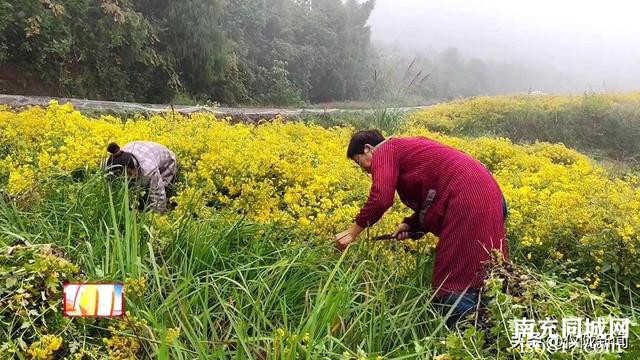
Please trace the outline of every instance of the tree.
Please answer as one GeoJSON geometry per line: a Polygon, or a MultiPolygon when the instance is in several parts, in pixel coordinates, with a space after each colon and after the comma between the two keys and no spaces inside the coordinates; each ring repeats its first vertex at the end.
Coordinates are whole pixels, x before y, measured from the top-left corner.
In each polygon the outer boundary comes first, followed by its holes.
{"type": "Polygon", "coordinates": [[[54,87],[56,95],[80,96],[103,99],[149,101],[158,102],[171,100],[179,90],[197,99],[211,99],[225,104],[256,103],[291,104],[359,99],[364,96],[370,76],[370,30],[366,24],[374,6],[374,1],[338,0],[85,0],[9,0],[0,3],[0,61],[16,64],[25,71],[32,71],[54,87]]]}
{"type": "Polygon", "coordinates": [[[133,8],[128,0],[8,0],[3,2],[4,16],[0,16],[0,61],[15,64],[22,71],[35,73],[59,95],[124,100],[165,100],[172,95],[166,90],[175,75],[171,68],[155,51],[155,31],[151,24],[133,8]]]}
{"type": "Polygon", "coordinates": [[[265,92],[277,90],[280,95],[274,96],[281,102],[296,103],[301,98],[311,102],[354,99],[363,95],[362,90],[368,74],[369,39],[370,33],[366,23],[374,5],[373,0],[360,4],[356,1],[350,0],[344,3],[340,0],[237,0],[229,3],[225,6],[224,27],[241,64],[249,99],[255,101],[274,101],[274,97],[266,100],[265,92]]]}
{"type": "Polygon", "coordinates": [[[207,96],[214,86],[224,80],[227,71],[232,71],[228,66],[230,47],[222,30],[222,24],[223,4],[221,0],[136,0],[136,8],[149,19],[158,31],[158,50],[170,65],[179,74],[179,85],[193,96],[207,96]]]}

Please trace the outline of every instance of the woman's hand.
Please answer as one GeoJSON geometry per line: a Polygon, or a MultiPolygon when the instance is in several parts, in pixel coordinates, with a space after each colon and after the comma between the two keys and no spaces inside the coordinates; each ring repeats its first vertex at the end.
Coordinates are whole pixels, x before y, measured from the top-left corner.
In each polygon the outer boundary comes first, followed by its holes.
{"type": "Polygon", "coordinates": [[[339,251],[343,251],[347,248],[350,243],[354,241],[354,239],[352,235],[351,234],[350,230],[346,230],[336,235],[336,242],[335,246],[339,251]]]}
{"type": "Polygon", "coordinates": [[[351,228],[336,235],[336,242],[335,246],[338,250],[343,251],[349,246],[349,244],[356,240],[359,234],[363,231],[362,227],[356,224],[352,224],[351,228]]]}
{"type": "Polygon", "coordinates": [[[410,232],[411,228],[408,224],[404,223],[400,223],[396,228],[392,235],[397,240],[404,240],[410,238],[410,232]]]}

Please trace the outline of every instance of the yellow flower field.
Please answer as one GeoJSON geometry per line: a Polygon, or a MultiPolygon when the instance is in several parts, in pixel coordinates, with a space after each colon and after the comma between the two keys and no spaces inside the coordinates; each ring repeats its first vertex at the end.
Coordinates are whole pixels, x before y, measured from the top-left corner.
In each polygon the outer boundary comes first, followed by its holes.
{"type": "MultiPolygon", "coordinates": [[[[582,105],[586,97],[581,95],[569,96],[556,95],[534,96],[523,95],[519,96],[508,96],[485,96],[434,105],[425,111],[414,113],[409,117],[409,121],[418,126],[427,126],[444,130],[450,130],[457,126],[471,127],[480,126],[487,128],[491,128],[501,124],[506,116],[508,114],[520,111],[529,113],[531,117],[541,114],[557,114],[569,108],[582,105]]],[[[592,100],[596,100],[598,105],[640,105],[640,93],[615,93],[613,94],[604,94],[592,95],[592,100]]]]}
{"type": "MultiPolygon", "coordinates": [[[[85,117],[70,106],[53,103],[46,109],[33,108],[17,113],[8,109],[0,109],[0,189],[19,200],[38,194],[40,180],[60,175],[68,176],[77,169],[97,170],[106,155],[105,147],[111,140],[123,144],[132,140],[152,140],[166,145],[177,154],[179,161],[178,195],[174,198],[179,208],[168,216],[177,217],[193,208],[201,219],[222,211],[243,214],[258,223],[280,223],[329,240],[332,233],[346,228],[366,198],[370,180],[345,156],[346,146],[352,130],[343,128],[328,129],[277,119],[273,122],[259,125],[232,125],[209,115],[173,116],[130,119],[125,122],[109,116],[93,119],[85,117]]],[[[574,276],[581,276],[596,289],[616,279],[630,285],[640,282],[640,264],[635,260],[640,247],[640,180],[635,175],[622,179],[614,178],[588,158],[561,145],[540,143],[528,146],[516,145],[505,139],[466,139],[443,136],[415,126],[401,135],[423,135],[451,145],[479,159],[492,171],[502,188],[509,204],[508,232],[512,253],[516,258],[542,266],[559,268],[574,276]]],[[[408,211],[398,202],[389,215],[373,231],[388,232],[408,211]]]]}

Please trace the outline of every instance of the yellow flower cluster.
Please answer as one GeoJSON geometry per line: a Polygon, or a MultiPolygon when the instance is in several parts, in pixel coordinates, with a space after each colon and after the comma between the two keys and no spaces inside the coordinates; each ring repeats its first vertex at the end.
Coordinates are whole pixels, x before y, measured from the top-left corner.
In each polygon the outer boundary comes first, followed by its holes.
{"type": "Polygon", "coordinates": [[[254,221],[294,224],[307,231],[317,234],[329,234],[340,230],[350,222],[367,196],[370,180],[344,155],[350,133],[349,129],[335,129],[328,131],[320,127],[300,124],[286,124],[280,118],[268,125],[231,125],[224,120],[218,121],[209,115],[153,117],[147,120],[133,119],[123,122],[109,116],[93,119],[85,117],[68,105],[53,103],[47,109],[33,108],[17,113],[0,108],[0,142],[4,148],[0,148],[0,185],[8,194],[19,196],[37,190],[38,180],[58,174],[67,174],[79,168],[97,169],[106,156],[105,145],[114,140],[121,144],[140,139],[155,141],[164,144],[175,152],[179,160],[179,172],[184,178],[177,200],[180,205],[178,213],[189,203],[203,218],[222,209],[247,215],[254,221]]]}
{"type": "Polygon", "coordinates": [[[179,326],[174,328],[169,328],[166,333],[165,337],[165,341],[167,344],[171,344],[177,339],[180,337],[180,330],[179,326]]]}
{"type": "Polygon", "coordinates": [[[275,332],[273,339],[273,353],[274,355],[288,358],[292,352],[296,353],[295,359],[304,358],[311,338],[310,332],[306,332],[303,334],[289,334],[284,328],[278,328],[275,332]]]}
{"type": "Polygon", "coordinates": [[[137,338],[139,338],[130,332],[141,332],[147,328],[147,322],[143,319],[141,320],[133,316],[128,312],[126,312],[126,320],[122,320],[118,319],[115,323],[109,326],[108,329],[111,333],[111,337],[102,339],[108,353],[109,359],[118,360],[126,360],[137,359],[141,345],[137,338]]]}
{"type": "MultiPolygon", "coordinates": [[[[175,152],[179,160],[178,208],[171,216],[192,212],[203,218],[225,211],[244,214],[251,220],[293,226],[312,234],[326,236],[347,228],[367,197],[371,181],[344,154],[352,130],[343,128],[330,129],[298,123],[287,123],[281,119],[262,125],[231,124],[202,114],[186,117],[178,115],[158,116],[121,121],[107,116],[96,119],[87,118],[66,105],[51,104],[47,109],[32,108],[18,113],[0,108],[0,189],[17,196],[37,190],[37,180],[59,174],[68,174],[78,168],[96,169],[106,155],[105,146],[112,141],[152,140],[164,144],[175,152]]],[[[407,130],[407,135],[424,135],[462,150],[484,163],[497,179],[509,203],[508,235],[516,251],[522,249],[523,257],[535,262],[572,262],[583,274],[609,270],[614,262],[620,276],[638,276],[640,265],[634,260],[640,245],[640,191],[637,177],[615,178],[588,158],[563,146],[542,143],[528,146],[515,145],[505,139],[466,139],[444,136],[416,127],[407,130]]],[[[409,212],[398,202],[375,231],[389,231],[409,212]]],[[[165,228],[171,226],[171,221],[165,218],[158,224],[165,228]]],[[[555,98],[555,102],[574,101],[570,98],[555,98]]],[[[437,239],[430,237],[431,247],[437,239]]]]}
{"type": "Polygon", "coordinates": [[[145,276],[142,276],[138,278],[126,278],[124,284],[124,289],[125,293],[137,296],[138,297],[144,295],[147,285],[145,276]]]}
{"type": "MultiPolygon", "coordinates": [[[[565,259],[593,268],[604,263],[618,267],[622,276],[631,276],[637,268],[634,260],[640,247],[640,189],[636,176],[631,175],[624,179],[613,177],[586,157],[561,145],[539,143],[528,146],[513,145],[508,139],[492,139],[484,138],[469,140],[447,137],[432,133],[423,134],[463,150],[484,163],[492,172],[501,186],[509,205],[508,237],[516,241],[515,246],[529,252],[527,258],[536,262],[547,261],[556,262],[565,259]]],[[[414,129],[411,133],[420,133],[420,129],[414,129]]]]}
{"type": "MultiPolygon", "coordinates": [[[[535,116],[539,114],[551,114],[560,112],[569,107],[579,106],[584,101],[584,96],[556,96],[552,95],[542,96],[533,96],[523,95],[521,96],[484,96],[439,104],[431,107],[426,111],[414,113],[410,118],[411,123],[422,126],[426,125],[433,130],[446,132],[452,130],[457,126],[474,127],[478,125],[483,128],[500,127],[506,114],[520,111],[535,116]]],[[[640,93],[620,93],[618,94],[600,94],[596,95],[598,99],[607,104],[640,104],[640,93]]]]}
{"type": "Polygon", "coordinates": [[[28,356],[32,359],[49,360],[55,358],[54,353],[61,348],[63,341],[61,337],[53,335],[44,335],[37,341],[31,344],[27,351],[28,356]]]}
{"type": "Polygon", "coordinates": [[[106,348],[110,359],[119,360],[126,360],[137,359],[137,354],[140,349],[140,344],[135,338],[126,336],[115,335],[110,338],[104,338],[103,342],[106,348]]]}

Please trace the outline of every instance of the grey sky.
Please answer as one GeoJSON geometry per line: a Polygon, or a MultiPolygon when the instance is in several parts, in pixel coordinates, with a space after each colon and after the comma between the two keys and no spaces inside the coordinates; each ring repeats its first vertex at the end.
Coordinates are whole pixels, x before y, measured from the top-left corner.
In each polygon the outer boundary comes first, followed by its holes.
{"type": "Polygon", "coordinates": [[[538,67],[547,67],[571,74],[583,79],[585,87],[591,85],[595,90],[602,91],[604,81],[608,90],[640,90],[640,1],[618,0],[601,1],[587,0],[486,0],[482,1],[464,0],[432,1],[422,0],[378,0],[370,21],[373,39],[428,53],[451,46],[459,48],[465,55],[507,62],[515,61],[538,67]]]}

